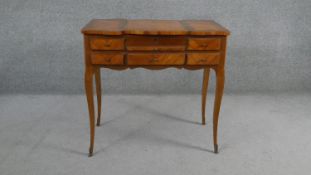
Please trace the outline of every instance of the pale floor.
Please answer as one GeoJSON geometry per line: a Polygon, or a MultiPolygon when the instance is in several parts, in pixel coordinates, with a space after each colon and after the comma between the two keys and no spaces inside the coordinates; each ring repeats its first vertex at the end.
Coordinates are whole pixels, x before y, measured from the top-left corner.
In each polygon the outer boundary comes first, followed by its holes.
{"type": "Polygon", "coordinates": [[[29,175],[85,174],[118,175],[191,175],[224,174],[233,175],[280,174],[296,175],[310,174],[311,168],[311,93],[293,94],[283,94],[274,95],[225,95],[223,101],[220,117],[219,128],[219,154],[212,153],[213,146],[212,139],[212,94],[208,97],[207,112],[207,126],[200,125],[200,95],[167,95],[147,96],[103,95],[102,125],[96,128],[96,134],[94,156],[90,158],[87,155],[89,140],[89,124],[85,97],[81,95],[0,95],[0,175],[16,175],[20,174],[29,175]]]}

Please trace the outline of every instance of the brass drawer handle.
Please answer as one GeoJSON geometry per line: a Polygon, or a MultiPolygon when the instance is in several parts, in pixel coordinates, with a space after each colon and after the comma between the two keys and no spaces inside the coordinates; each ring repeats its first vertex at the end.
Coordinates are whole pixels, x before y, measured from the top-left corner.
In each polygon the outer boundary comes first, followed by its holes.
{"type": "Polygon", "coordinates": [[[202,47],[207,47],[209,45],[205,43],[200,45],[202,47]]]}

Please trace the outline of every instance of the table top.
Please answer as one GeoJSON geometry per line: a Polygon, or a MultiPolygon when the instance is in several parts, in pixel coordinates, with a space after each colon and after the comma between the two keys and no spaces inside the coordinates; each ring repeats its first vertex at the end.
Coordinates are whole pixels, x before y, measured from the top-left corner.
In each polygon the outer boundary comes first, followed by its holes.
{"type": "Polygon", "coordinates": [[[140,19],[127,20],[125,19],[92,19],[86,26],[82,28],[81,32],[84,34],[105,35],[121,35],[125,34],[134,35],[205,35],[226,36],[230,34],[229,30],[228,30],[214,21],[212,20],[162,20],[140,19]]]}

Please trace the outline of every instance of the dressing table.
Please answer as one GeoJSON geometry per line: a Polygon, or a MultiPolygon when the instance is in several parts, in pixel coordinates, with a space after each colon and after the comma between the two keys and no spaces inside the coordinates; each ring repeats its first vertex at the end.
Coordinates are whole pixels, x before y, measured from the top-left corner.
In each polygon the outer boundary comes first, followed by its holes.
{"type": "Polygon", "coordinates": [[[218,153],[217,131],[219,114],[224,87],[226,47],[227,37],[230,32],[225,28],[211,20],[151,20],[143,19],[137,20],[115,19],[94,19],[89,22],[81,31],[84,37],[85,67],[85,88],[89,113],[90,127],[90,139],[89,156],[92,156],[93,152],[95,133],[95,113],[93,95],[93,80],[95,76],[95,81],[98,107],[96,123],[99,127],[101,116],[101,82],[100,68],[107,68],[117,70],[121,70],[137,68],[143,68],[155,70],[174,67],[180,69],[196,70],[203,69],[202,98],[202,124],[205,125],[205,114],[206,98],[210,69],[214,70],[216,74],[216,87],[213,116],[213,130],[214,152],[218,153]]]}

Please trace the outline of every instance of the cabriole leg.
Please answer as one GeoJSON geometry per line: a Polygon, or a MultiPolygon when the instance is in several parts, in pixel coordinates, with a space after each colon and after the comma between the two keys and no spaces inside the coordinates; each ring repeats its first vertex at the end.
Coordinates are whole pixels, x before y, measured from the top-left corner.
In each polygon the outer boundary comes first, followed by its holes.
{"type": "Polygon", "coordinates": [[[85,88],[87,100],[88,108],[89,112],[90,128],[90,142],[89,153],[89,157],[91,157],[93,153],[94,142],[95,132],[95,121],[94,110],[93,93],[93,72],[92,68],[88,67],[87,66],[85,73],[85,88]]]}
{"type": "Polygon", "coordinates": [[[101,87],[101,82],[100,67],[96,67],[95,70],[95,78],[96,86],[97,102],[98,115],[97,118],[97,124],[95,125],[100,126],[101,114],[101,94],[102,96],[101,87]]]}
{"type": "Polygon", "coordinates": [[[202,103],[201,101],[202,107],[201,106],[202,113],[202,125],[205,125],[206,121],[205,123],[205,116],[206,100],[207,93],[209,78],[210,68],[205,68],[203,74],[202,92],[201,99],[202,97],[202,103]]]}
{"type": "Polygon", "coordinates": [[[224,84],[225,77],[224,72],[224,68],[221,66],[215,68],[216,76],[216,88],[214,105],[213,118],[213,134],[214,148],[214,152],[217,153],[218,153],[218,143],[217,139],[218,125],[218,121],[220,109],[222,97],[223,96],[224,84]]]}

